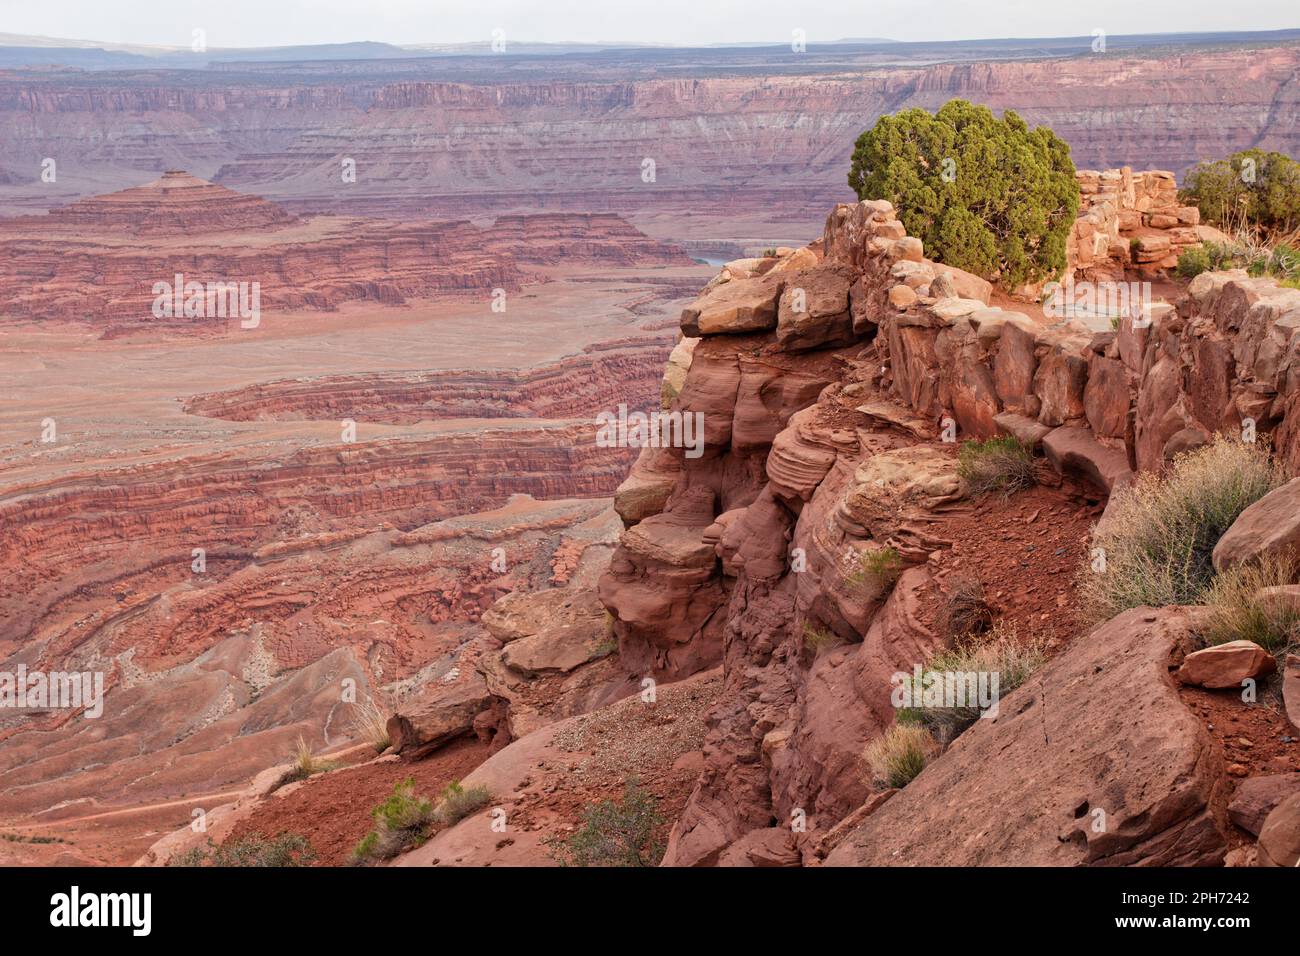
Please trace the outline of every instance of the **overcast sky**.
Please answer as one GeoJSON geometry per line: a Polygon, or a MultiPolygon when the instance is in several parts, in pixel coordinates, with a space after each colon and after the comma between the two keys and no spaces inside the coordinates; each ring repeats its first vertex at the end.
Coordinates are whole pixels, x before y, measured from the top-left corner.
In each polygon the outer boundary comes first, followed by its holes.
{"type": "Polygon", "coordinates": [[[1000,37],[1089,36],[1098,27],[1110,34],[1258,30],[1300,27],[1300,7],[1295,0],[1253,0],[1234,4],[1216,0],[998,0],[745,0],[34,0],[0,0],[0,32],[98,40],[107,42],[189,46],[194,28],[206,30],[208,47],[256,46],[372,40],[396,43],[447,43],[490,40],[493,30],[501,29],[508,41],[630,41],[687,45],[763,41],[787,43],[794,28],[805,30],[808,43],[852,37],[882,37],[901,40],[934,40],[1000,37]]]}

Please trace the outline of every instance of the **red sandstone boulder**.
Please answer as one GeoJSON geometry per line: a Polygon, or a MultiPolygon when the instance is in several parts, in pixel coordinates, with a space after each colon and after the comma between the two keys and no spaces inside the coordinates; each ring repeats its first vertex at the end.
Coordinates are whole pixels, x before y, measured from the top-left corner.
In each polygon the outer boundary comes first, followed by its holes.
{"type": "Polygon", "coordinates": [[[1300,864],[1300,793],[1296,793],[1284,800],[1270,812],[1259,833],[1257,865],[1261,867],[1294,867],[1300,864]]]}
{"type": "Polygon", "coordinates": [[[1184,684],[1212,689],[1239,688],[1244,680],[1256,678],[1272,673],[1276,668],[1275,660],[1265,649],[1248,640],[1237,640],[1193,652],[1185,658],[1176,676],[1184,684]]]}
{"type": "Polygon", "coordinates": [[[745,333],[770,330],[776,327],[778,301],[784,286],[784,278],[771,275],[751,278],[735,279],[718,286],[684,309],[681,318],[681,327],[684,334],[690,337],[708,335],[745,333]]]}
{"type": "Polygon", "coordinates": [[[1063,427],[1051,430],[1042,439],[1043,451],[1058,472],[1083,478],[1108,494],[1132,478],[1127,457],[1122,450],[1105,446],[1098,442],[1090,430],[1082,427],[1063,427]]]}
{"type": "Polygon", "coordinates": [[[1252,834],[1258,835],[1272,810],[1290,796],[1300,792],[1300,772],[1249,777],[1239,782],[1228,808],[1230,819],[1238,826],[1252,834]]]}
{"type": "Polygon", "coordinates": [[[456,738],[472,731],[477,717],[492,706],[495,700],[482,676],[476,672],[471,672],[452,684],[434,683],[415,699],[403,703],[398,712],[388,719],[387,730],[392,746],[397,752],[409,755],[419,755],[430,752],[456,738]]]}
{"type": "Polygon", "coordinates": [[[1239,563],[1269,555],[1300,554],[1300,478],[1296,478],[1269,493],[1245,509],[1219,540],[1214,549],[1213,562],[1216,570],[1222,571],[1239,563]]]}
{"type": "Polygon", "coordinates": [[[814,268],[789,275],[779,301],[776,335],[777,342],[788,352],[851,343],[855,338],[849,307],[849,292],[852,276],[845,267],[832,263],[825,263],[814,268]]]}
{"type": "Polygon", "coordinates": [[[980,720],[828,855],[827,865],[1043,866],[1048,865],[1219,865],[1228,844],[1214,808],[1224,779],[1220,751],[1197,717],[1183,704],[1167,670],[1172,651],[1188,640],[1200,612],[1176,607],[1157,611],[1139,608],[1118,616],[1070,646],[1014,692],[1003,698],[997,718],[980,720]]]}

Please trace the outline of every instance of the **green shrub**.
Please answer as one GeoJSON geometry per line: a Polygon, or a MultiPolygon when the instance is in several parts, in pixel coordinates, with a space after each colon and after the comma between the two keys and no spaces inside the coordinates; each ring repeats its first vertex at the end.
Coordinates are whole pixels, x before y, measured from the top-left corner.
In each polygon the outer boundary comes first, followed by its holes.
{"type": "Polygon", "coordinates": [[[1033,485],[1035,481],[1033,456],[1029,447],[1012,436],[1000,436],[981,441],[967,441],[962,444],[958,453],[958,476],[965,480],[968,489],[972,495],[981,495],[995,490],[1006,496],[1033,485]]]}
{"type": "Polygon", "coordinates": [[[871,782],[880,789],[901,788],[914,779],[939,752],[939,746],[927,729],[915,724],[907,723],[895,723],[888,728],[885,733],[868,744],[864,753],[864,759],[871,782]]]}
{"type": "Polygon", "coordinates": [[[1166,478],[1144,473],[1113,495],[1104,527],[1095,535],[1094,548],[1100,548],[1106,565],[1104,571],[1094,571],[1090,560],[1081,570],[1078,585],[1084,617],[1094,622],[1104,621],[1131,607],[1201,603],[1213,579],[1212,551],[1217,541],[1244,509],[1279,484],[1280,475],[1269,461],[1266,449],[1219,436],[1211,444],[1176,457],[1166,478]]]}
{"type": "Polygon", "coordinates": [[[274,868],[310,866],[316,859],[316,855],[306,838],[301,835],[281,832],[276,838],[269,840],[255,833],[217,845],[209,837],[206,848],[194,848],[171,857],[166,865],[178,867],[210,866],[215,867],[245,867],[274,868]]]}
{"type": "Polygon", "coordinates": [[[1212,269],[1209,252],[1204,245],[1187,247],[1178,257],[1177,271],[1178,275],[1184,278],[1190,279],[1202,273],[1212,269]]]}
{"type": "Polygon", "coordinates": [[[1080,198],[1067,145],[1046,127],[1031,129],[1012,110],[999,119],[986,107],[951,99],[933,115],[922,109],[908,109],[881,118],[857,139],[848,180],[860,199],[888,199],[894,204],[909,234],[922,240],[929,257],[988,278],[997,278],[1007,288],[1058,277],[1065,266],[1066,241],[1076,216],[1080,198]]]}
{"type": "Polygon", "coordinates": [[[1271,600],[1259,595],[1261,589],[1295,583],[1300,568],[1293,557],[1270,555],[1256,561],[1241,563],[1216,576],[1205,595],[1204,603],[1211,608],[1211,616],[1203,634],[1208,644],[1216,645],[1236,640],[1249,640],[1271,651],[1278,652],[1293,647],[1300,636],[1300,614],[1286,601],[1271,600]]]}
{"type": "Polygon", "coordinates": [[[451,826],[490,803],[492,798],[487,786],[477,785],[466,789],[457,781],[453,781],[443,790],[436,814],[438,822],[445,826],[451,826]]]}
{"type": "Polygon", "coordinates": [[[653,794],[639,786],[635,777],[625,781],[622,797],[619,801],[605,800],[589,806],[583,811],[580,828],[567,839],[547,840],[550,856],[563,866],[596,867],[645,867],[657,865],[663,854],[663,845],[656,837],[656,831],[665,821],[658,811],[657,801],[653,794]]]}
{"type": "Polygon", "coordinates": [[[1300,226],[1300,164],[1284,154],[1249,148],[1233,154],[1224,160],[1200,163],[1187,174],[1180,196],[1181,202],[1198,207],[1203,220],[1229,230],[1257,228],[1274,235],[1288,234],[1300,226]]]}
{"type": "Polygon", "coordinates": [[[897,549],[891,546],[872,547],[861,552],[858,557],[858,568],[845,579],[854,588],[863,588],[872,585],[883,591],[887,590],[893,586],[901,575],[903,568],[903,560],[897,549]]]}
{"type": "Polygon", "coordinates": [[[372,810],[375,828],[364,837],[352,851],[352,862],[362,863],[375,859],[388,859],[408,848],[423,842],[436,818],[432,802],[416,794],[413,779],[408,778],[395,784],[391,795],[372,810]]]}

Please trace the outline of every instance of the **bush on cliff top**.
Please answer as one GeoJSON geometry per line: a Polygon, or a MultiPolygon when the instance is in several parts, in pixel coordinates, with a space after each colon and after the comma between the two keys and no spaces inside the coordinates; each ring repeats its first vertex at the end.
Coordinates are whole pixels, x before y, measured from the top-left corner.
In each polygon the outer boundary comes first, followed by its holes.
{"type": "Polygon", "coordinates": [[[860,199],[887,199],[893,203],[909,234],[922,240],[929,257],[999,282],[1009,288],[1058,277],[1066,265],[1066,241],[1079,209],[1079,193],[1067,145],[1045,126],[1032,129],[1011,110],[998,119],[988,108],[953,99],[933,114],[917,108],[882,117],[857,139],[848,180],[860,199]]]}
{"type": "Polygon", "coordinates": [[[1246,508],[1280,484],[1280,477],[1264,448],[1219,436],[1210,444],[1176,457],[1167,478],[1142,473],[1128,486],[1114,493],[1104,525],[1095,536],[1093,553],[1080,572],[1079,591],[1085,616],[1096,624],[1133,607],[1202,603],[1214,579],[1212,553],[1216,542],[1246,508]]]}
{"type": "Polygon", "coordinates": [[[416,793],[413,778],[408,778],[395,784],[391,795],[371,811],[376,825],[355,847],[352,854],[352,862],[360,864],[373,860],[391,858],[407,848],[423,842],[436,818],[432,802],[416,793]]]}
{"type": "Polygon", "coordinates": [[[1232,154],[1227,159],[1200,163],[1187,174],[1180,198],[1183,203],[1198,206],[1203,220],[1231,232],[1247,229],[1258,230],[1277,237],[1300,229],[1300,163],[1283,154],[1256,149],[1249,149],[1232,154]]]}

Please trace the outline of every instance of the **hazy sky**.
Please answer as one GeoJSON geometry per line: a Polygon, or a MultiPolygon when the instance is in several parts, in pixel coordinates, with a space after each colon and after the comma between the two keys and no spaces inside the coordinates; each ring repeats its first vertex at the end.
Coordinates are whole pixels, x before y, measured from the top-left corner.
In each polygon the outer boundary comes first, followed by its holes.
{"type": "Polygon", "coordinates": [[[1111,34],[1281,29],[1300,26],[1297,0],[1252,0],[1240,3],[1206,0],[892,0],[579,0],[35,0],[0,0],[0,32],[100,40],[109,42],[188,46],[195,27],[205,29],[209,47],[252,46],[373,40],[397,43],[441,43],[489,40],[496,28],[510,41],[629,41],[682,44],[764,41],[787,43],[794,28],[806,30],[808,43],[850,37],[883,37],[902,40],[933,40],[999,37],[1088,36],[1099,27],[1111,34]]]}

